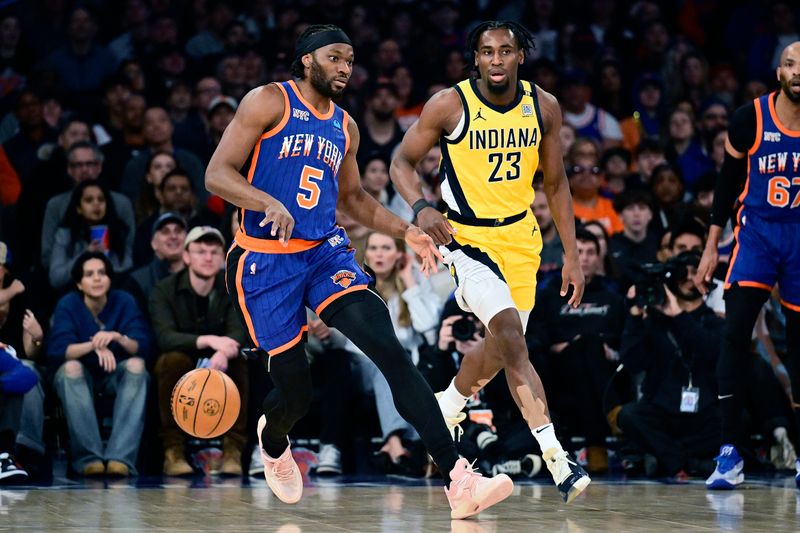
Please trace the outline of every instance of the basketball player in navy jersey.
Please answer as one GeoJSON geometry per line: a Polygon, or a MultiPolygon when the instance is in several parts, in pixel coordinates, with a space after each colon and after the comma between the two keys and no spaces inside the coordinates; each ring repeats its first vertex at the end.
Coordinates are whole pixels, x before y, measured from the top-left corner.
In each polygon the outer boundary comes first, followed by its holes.
{"type": "MultiPolygon", "coordinates": [[[[725,158],[715,191],[711,225],[706,247],[695,278],[696,285],[705,293],[718,260],[717,245],[738,194],[741,206],[737,214],[736,243],[725,282],[726,316],[722,351],[717,367],[722,426],[722,443],[715,471],[706,482],[708,489],[731,489],[744,481],[743,462],[736,447],[741,444],[741,413],[743,406],[745,371],[752,331],[758,314],[776,282],[779,286],[783,311],[786,317],[787,352],[794,363],[790,365],[794,413],[800,421],[800,252],[800,43],[796,41],[783,50],[777,72],[780,90],[760,97],[738,109],[733,116],[728,133],[725,158]]],[[[796,485],[800,488],[800,460],[797,461],[796,485]]]]}
{"type": "Polygon", "coordinates": [[[292,71],[295,80],[258,87],[245,96],[211,160],[205,177],[208,190],[241,208],[241,223],[227,258],[227,286],[255,347],[261,352],[275,387],[264,401],[264,414],[258,421],[258,435],[267,483],[278,498],[287,503],[296,503],[302,495],[302,476],[292,457],[287,436],[294,424],[308,411],[312,396],[311,379],[303,343],[307,329],[305,307],[311,308],[328,326],[337,328],[375,362],[390,384],[398,411],[415,427],[444,477],[452,518],[469,517],[509,496],[514,485],[506,475],[487,479],[474,472],[467,460],[459,458],[433,394],[396,339],[386,304],[368,287],[370,278],[356,263],[345,232],[334,223],[337,207],[361,224],[402,239],[423,259],[422,272],[435,268],[438,253],[430,237],[387,211],[361,188],[356,159],[360,131],[347,113],[331,101],[344,91],[352,71],[353,49],[348,36],[336,26],[318,25],[309,27],[298,39],[292,71]],[[246,178],[240,170],[249,161],[246,178]]]}

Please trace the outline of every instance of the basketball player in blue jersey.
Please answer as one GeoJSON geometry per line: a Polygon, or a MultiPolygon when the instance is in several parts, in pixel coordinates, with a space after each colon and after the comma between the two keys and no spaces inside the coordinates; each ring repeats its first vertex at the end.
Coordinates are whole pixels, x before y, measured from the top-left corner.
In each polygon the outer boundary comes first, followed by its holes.
{"type": "MultiPolygon", "coordinates": [[[[742,443],[741,413],[743,408],[746,371],[752,332],[757,316],[777,281],[779,287],[783,311],[786,318],[787,353],[790,359],[791,381],[794,396],[793,407],[800,429],[800,335],[800,42],[795,42],[783,49],[777,69],[780,90],[760,97],[738,109],[729,126],[725,157],[717,183],[707,244],[696,274],[695,283],[702,292],[706,293],[718,260],[717,249],[722,230],[730,216],[737,196],[741,206],[737,212],[736,243],[725,282],[726,318],[722,349],[717,368],[721,417],[722,443],[715,470],[705,483],[709,489],[731,489],[743,482],[743,461],[736,448],[742,443]]],[[[800,460],[797,461],[796,485],[800,488],[800,460]]],[[[800,443],[799,435],[794,447],[800,443]]]]}
{"type": "Polygon", "coordinates": [[[560,445],[553,428],[542,383],[529,359],[524,333],[535,300],[536,276],[542,248],[541,232],[530,207],[534,199],[533,177],[537,168],[544,170],[544,190],[564,248],[561,296],[566,296],[570,284],[574,289],[568,303],[576,308],[583,294],[584,278],[579,266],[571,197],[560,150],[561,111],[555,98],[528,81],[518,79],[518,67],[525,61],[525,51],[533,46],[531,34],[514,22],[489,21],[478,25],[468,36],[468,53],[473,56],[478,75],[434,95],[425,106],[418,121],[409,128],[393,160],[390,173],[395,186],[412,207],[421,227],[437,241],[456,283],[456,299],[463,310],[471,310],[488,328],[482,347],[466,354],[452,383],[438,397],[441,410],[455,438],[465,414],[461,413],[469,397],[487,384],[503,368],[512,396],[540,447],[546,463],[564,500],[569,503],[589,485],[590,478],[560,445]],[[413,168],[437,141],[443,150],[440,176],[442,195],[448,209],[446,218],[424,200],[419,179],[413,168]]]}
{"type": "Polygon", "coordinates": [[[371,278],[357,265],[345,231],[335,225],[336,206],[359,223],[405,241],[423,259],[422,272],[435,268],[438,253],[432,240],[418,228],[391,214],[361,188],[356,158],[359,141],[359,129],[347,113],[331,101],[344,91],[352,71],[353,49],[348,36],[336,26],[314,24],[298,38],[292,70],[294,80],[258,87],[245,96],[210,162],[206,174],[206,188],[242,209],[241,224],[227,258],[227,286],[255,347],[260,350],[275,388],[264,401],[264,414],[258,421],[258,435],[267,483],[278,498],[287,503],[296,503],[302,495],[302,477],[291,453],[287,436],[296,421],[306,414],[312,399],[311,377],[303,343],[307,328],[305,307],[311,308],[328,326],[337,328],[373,360],[389,382],[398,412],[414,426],[443,475],[452,518],[466,518],[508,497],[514,486],[508,476],[487,479],[476,473],[466,459],[460,459],[432,393],[396,338],[386,304],[368,287],[371,278]],[[249,159],[246,177],[240,171],[249,159]]]}

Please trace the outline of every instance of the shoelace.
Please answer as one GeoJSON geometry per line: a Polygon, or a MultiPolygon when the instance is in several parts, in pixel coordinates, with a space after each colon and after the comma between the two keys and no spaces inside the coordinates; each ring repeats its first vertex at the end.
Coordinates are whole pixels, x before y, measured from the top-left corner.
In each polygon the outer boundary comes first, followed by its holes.
{"type": "Polygon", "coordinates": [[[463,429],[460,425],[460,420],[456,417],[452,418],[446,418],[445,420],[448,428],[454,432],[454,441],[459,442],[464,433],[463,429]]]}
{"type": "Polygon", "coordinates": [[[289,459],[281,459],[274,462],[272,466],[272,471],[276,478],[280,481],[290,481],[293,477],[293,466],[289,459]]]}
{"type": "Polygon", "coordinates": [[[474,464],[478,460],[476,459],[465,468],[465,475],[455,482],[456,486],[463,490],[469,487],[467,485],[471,485],[476,477],[480,477],[480,475],[477,468],[474,468],[474,464]]]}

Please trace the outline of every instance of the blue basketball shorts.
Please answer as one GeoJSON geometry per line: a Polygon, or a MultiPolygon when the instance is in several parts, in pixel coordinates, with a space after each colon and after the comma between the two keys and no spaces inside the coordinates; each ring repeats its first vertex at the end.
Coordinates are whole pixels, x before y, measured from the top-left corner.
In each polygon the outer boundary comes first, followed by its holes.
{"type": "Polygon", "coordinates": [[[349,247],[349,240],[341,227],[326,240],[315,242],[292,239],[286,248],[276,241],[265,241],[261,247],[249,246],[247,250],[235,242],[227,255],[226,285],[254,346],[274,355],[287,350],[303,340],[307,331],[306,306],[318,315],[336,299],[350,292],[367,289],[372,278],[355,262],[355,250],[349,247]]]}
{"type": "Polygon", "coordinates": [[[766,219],[758,215],[743,210],[739,216],[740,223],[735,230],[736,241],[725,283],[726,289],[735,284],[741,286],[759,288],[770,291],[778,283],[782,303],[792,309],[800,311],[800,223],[766,219]]]}

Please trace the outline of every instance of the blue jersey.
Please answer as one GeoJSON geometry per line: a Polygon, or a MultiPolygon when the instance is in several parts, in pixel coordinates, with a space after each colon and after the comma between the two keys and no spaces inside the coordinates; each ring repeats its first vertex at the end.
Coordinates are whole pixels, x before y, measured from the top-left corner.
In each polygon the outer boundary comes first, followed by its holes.
{"type": "MultiPolygon", "coordinates": [[[[284,114],[278,125],[263,133],[254,150],[247,178],[254,187],[264,191],[281,202],[296,221],[291,240],[317,242],[333,235],[336,230],[335,222],[338,193],[338,172],[349,146],[348,123],[349,115],[332,102],[327,114],[321,114],[303,98],[294,81],[275,83],[284,95],[284,114]]],[[[264,217],[264,212],[244,210],[236,241],[245,248],[258,247],[256,239],[273,241],[278,238],[270,235],[271,224],[262,228],[258,226],[264,217]]]]}
{"type": "Polygon", "coordinates": [[[762,96],[754,101],[756,116],[756,138],[747,155],[748,159],[747,181],[740,198],[744,208],[744,214],[752,213],[769,220],[791,222],[800,222],[800,132],[787,129],[779,120],[774,105],[774,92],[762,96]]]}

